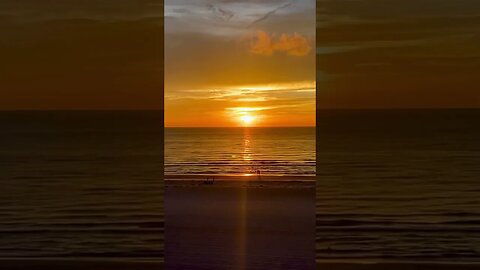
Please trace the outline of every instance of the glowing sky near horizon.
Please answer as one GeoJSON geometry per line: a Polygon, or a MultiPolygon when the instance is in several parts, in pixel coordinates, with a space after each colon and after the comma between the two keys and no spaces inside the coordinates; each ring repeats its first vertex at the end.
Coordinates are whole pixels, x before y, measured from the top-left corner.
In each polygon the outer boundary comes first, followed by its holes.
{"type": "Polygon", "coordinates": [[[0,110],[145,110],[166,108],[168,125],[236,125],[242,122],[226,118],[230,108],[241,107],[271,108],[262,112],[267,118],[258,117],[256,125],[308,125],[313,123],[314,87],[318,88],[316,108],[480,108],[479,83],[480,51],[478,30],[480,26],[480,0],[423,0],[420,5],[419,0],[317,0],[315,17],[315,2],[306,0],[287,1],[271,0],[167,0],[164,13],[162,0],[64,0],[46,4],[42,1],[28,0],[2,0],[0,7],[0,110]],[[240,92],[239,88],[263,90],[267,85],[277,91],[240,92]],[[298,91],[297,84],[307,84],[310,89],[298,91]],[[283,108],[272,109],[276,104],[283,108]],[[211,108],[210,113],[201,108],[211,108]]]}
{"type": "Polygon", "coordinates": [[[267,0],[259,1],[235,0],[221,1],[191,0],[166,0],[165,5],[165,126],[315,126],[315,1],[309,0],[285,1],[267,0]]]}

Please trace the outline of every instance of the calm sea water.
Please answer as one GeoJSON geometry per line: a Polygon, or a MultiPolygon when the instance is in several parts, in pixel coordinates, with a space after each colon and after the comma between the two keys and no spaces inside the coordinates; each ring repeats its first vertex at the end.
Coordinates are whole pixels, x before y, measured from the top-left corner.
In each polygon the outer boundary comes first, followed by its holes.
{"type": "MultiPolygon", "coordinates": [[[[409,111],[319,111],[317,155],[318,159],[317,202],[317,260],[407,260],[480,262],[480,140],[480,110],[413,110],[409,111]]],[[[22,112],[1,112],[0,117],[0,186],[0,257],[116,257],[161,258],[163,254],[163,132],[162,128],[163,116],[160,112],[22,112]]],[[[242,174],[258,168],[265,174],[315,174],[314,129],[225,129],[166,129],[166,171],[170,174],[192,174],[215,173],[242,174]]]]}
{"type": "Polygon", "coordinates": [[[165,174],[172,175],[199,174],[217,174],[234,175],[255,174],[257,170],[266,175],[315,175],[315,127],[306,127],[304,128],[166,128],[165,133],[165,174]]]}
{"type": "Polygon", "coordinates": [[[317,228],[317,260],[405,260],[465,262],[480,262],[480,110],[437,110],[379,111],[319,111],[318,133],[317,228]]]}
{"type": "Polygon", "coordinates": [[[157,112],[0,112],[0,257],[128,257],[161,259],[163,255],[163,148],[163,113],[157,112]]]}

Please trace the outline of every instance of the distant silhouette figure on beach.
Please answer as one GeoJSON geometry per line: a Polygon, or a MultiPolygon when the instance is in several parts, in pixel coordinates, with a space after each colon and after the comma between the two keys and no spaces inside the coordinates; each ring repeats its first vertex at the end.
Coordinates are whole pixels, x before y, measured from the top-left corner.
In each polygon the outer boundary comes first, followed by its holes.
{"type": "Polygon", "coordinates": [[[204,182],[204,184],[209,185],[213,185],[215,180],[213,176],[211,179],[210,179],[208,176],[204,182]]]}
{"type": "Polygon", "coordinates": [[[261,179],[261,172],[258,168],[256,171],[257,177],[259,179],[261,179]]]}

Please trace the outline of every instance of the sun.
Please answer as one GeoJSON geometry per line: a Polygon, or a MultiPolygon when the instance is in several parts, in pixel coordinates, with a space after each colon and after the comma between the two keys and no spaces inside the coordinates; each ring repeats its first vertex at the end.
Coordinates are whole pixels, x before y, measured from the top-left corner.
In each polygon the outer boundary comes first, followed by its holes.
{"type": "Polygon", "coordinates": [[[244,124],[245,125],[247,126],[252,124],[255,119],[255,117],[250,115],[244,115],[240,117],[240,119],[244,124]]]}

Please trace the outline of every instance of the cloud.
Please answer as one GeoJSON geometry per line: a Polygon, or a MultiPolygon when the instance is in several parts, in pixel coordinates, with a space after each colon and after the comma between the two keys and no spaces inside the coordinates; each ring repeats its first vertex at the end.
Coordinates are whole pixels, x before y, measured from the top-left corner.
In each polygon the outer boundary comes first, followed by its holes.
{"type": "Polygon", "coordinates": [[[124,20],[134,20],[151,17],[163,17],[163,1],[153,0],[101,0],[83,1],[73,0],[51,1],[46,2],[34,0],[2,0],[0,3],[0,19],[6,19],[17,22],[28,22],[73,19],[90,19],[111,21],[124,20]]]}
{"type": "Polygon", "coordinates": [[[278,11],[287,7],[288,7],[293,3],[287,3],[283,5],[272,10],[268,12],[258,19],[254,21],[249,25],[252,26],[256,24],[269,18],[269,17],[273,15],[278,11]]]}
{"type": "Polygon", "coordinates": [[[166,94],[165,99],[169,102],[176,102],[184,100],[200,100],[219,101],[228,102],[217,106],[222,107],[229,103],[242,104],[250,106],[253,104],[267,103],[290,102],[296,103],[300,101],[315,100],[316,81],[297,81],[299,82],[294,82],[274,84],[227,86],[213,88],[195,89],[184,90],[166,94]]]}
{"type": "Polygon", "coordinates": [[[166,113],[175,117],[166,117],[166,124],[170,126],[182,126],[197,125],[216,126],[221,125],[234,126],[238,125],[238,118],[243,115],[252,115],[256,120],[256,125],[267,126],[292,125],[313,125],[315,121],[315,90],[316,82],[313,80],[274,84],[245,85],[216,87],[215,89],[209,88],[185,90],[167,94],[166,99],[166,113]]]}
{"type": "Polygon", "coordinates": [[[225,21],[229,21],[235,14],[231,11],[224,9],[221,8],[212,4],[208,4],[210,5],[207,5],[208,9],[211,11],[220,18],[225,21]]]}
{"type": "Polygon", "coordinates": [[[318,3],[319,17],[316,40],[317,48],[317,70],[320,77],[317,107],[322,108],[423,108],[480,107],[478,91],[479,80],[477,75],[480,62],[479,38],[477,34],[480,23],[480,2],[473,0],[424,0],[420,6],[416,0],[320,0],[318,3]]]}
{"type": "Polygon", "coordinates": [[[264,31],[259,30],[253,40],[250,46],[250,52],[254,54],[264,55],[269,56],[277,52],[282,52],[292,56],[305,56],[309,54],[312,49],[309,39],[297,33],[291,35],[287,34],[283,34],[277,37],[273,34],[271,35],[264,31]]]}

